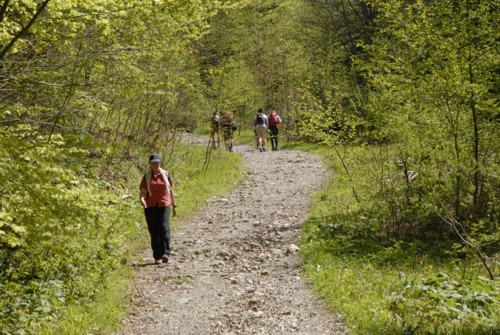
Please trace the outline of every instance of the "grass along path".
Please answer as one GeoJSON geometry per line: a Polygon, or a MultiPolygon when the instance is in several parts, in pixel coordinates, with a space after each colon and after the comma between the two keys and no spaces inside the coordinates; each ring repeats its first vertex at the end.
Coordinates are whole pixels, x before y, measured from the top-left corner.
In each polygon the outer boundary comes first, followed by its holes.
{"type": "Polygon", "coordinates": [[[135,264],[136,290],[132,300],[132,310],[119,334],[288,334],[292,333],[309,334],[342,334],[346,332],[338,317],[329,313],[321,302],[315,298],[301,277],[301,262],[298,256],[298,242],[311,202],[310,196],[319,188],[327,173],[314,155],[292,150],[260,153],[251,147],[239,145],[235,148],[243,158],[248,171],[245,179],[238,188],[222,196],[214,197],[194,215],[186,219],[172,235],[172,258],[167,265],[152,265],[149,248],[142,251],[135,264]]]}

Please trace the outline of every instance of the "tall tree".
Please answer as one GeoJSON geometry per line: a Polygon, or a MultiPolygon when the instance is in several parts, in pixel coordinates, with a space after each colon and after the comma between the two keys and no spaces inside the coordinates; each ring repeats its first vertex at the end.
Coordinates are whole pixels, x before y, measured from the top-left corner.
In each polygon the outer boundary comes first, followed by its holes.
{"type": "Polygon", "coordinates": [[[297,107],[300,112],[298,118],[302,120],[296,129],[298,134],[305,138],[316,141],[326,141],[330,143],[348,140],[352,140],[356,134],[353,130],[362,128],[366,115],[364,107],[366,99],[366,85],[361,73],[353,63],[354,57],[363,59],[366,54],[362,45],[369,45],[374,29],[373,20],[375,16],[375,10],[366,1],[348,0],[305,0],[301,20],[302,24],[300,41],[305,52],[304,56],[309,68],[309,75],[305,78],[302,90],[303,94],[303,102],[297,107]]]}
{"type": "Polygon", "coordinates": [[[420,188],[419,211],[426,212],[431,222],[442,220],[441,230],[451,227],[462,235],[468,235],[479,226],[491,233],[495,230],[494,218],[498,216],[498,203],[499,181],[495,171],[499,168],[495,157],[499,154],[498,127],[498,70],[499,66],[498,47],[499,33],[497,27],[499,20],[499,12],[495,1],[441,1],[437,2],[392,0],[374,2],[381,15],[377,23],[381,29],[370,47],[370,61],[365,63],[371,88],[370,109],[380,137],[384,137],[397,145],[399,154],[396,158],[404,165],[404,170],[417,170],[421,175],[420,188]]]}
{"type": "Polygon", "coordinates": [[[302,7],[300,3],[291,1],[261,0],[259,1],[243,1],[229,11],[221,12],[211,20],[211,31],[200,45],[202,66],[209,96],[217,101],[214,106],[225,106],[242,112],[241,116],[249,122],[259,107],[263,107],[266,112],[276,108],[285,117],[294,104],[295,89],[303,79],[304,65],[301,48],[294,32],[299,23],[298,14],[302,7]]]}
{"type": "Polygon", "coordinates": [[[71,1],[61,0],[5,0],[0,6],[0,135],[0,267],[0,314],[2,332],[11,333],[36,333],[37,322],[57,319],[65,306],[91,301],[106,277],[116,264],[113,260],[103,266],[102,261],[107,260],[119,249],[116,239],[117,225],[125,224],[110,204],[119,202],[113,191],[126,182],[129,169],[137,166],[138,156],[144,154],[144,150],[174,150],[173,139],[178,127],[192,127],[196,123],[197,113],[205,103],[201,91],[194,45],[206,32],[208,18],[214,14],[220,4],[197,0],[174,1],[104,0],[71,1]],[[135,152],[138,143],[142,146],[140,153],[135,152]]]}

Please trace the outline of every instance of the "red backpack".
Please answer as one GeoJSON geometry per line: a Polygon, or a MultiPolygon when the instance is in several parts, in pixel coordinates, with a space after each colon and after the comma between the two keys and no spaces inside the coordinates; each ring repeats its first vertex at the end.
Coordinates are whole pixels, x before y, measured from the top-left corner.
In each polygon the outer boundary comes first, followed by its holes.
{"type": "Polygon", "coordinates": [[[277,119],[276,114],[271,114],[268,121],[269,122],[269,126],[275,126],[277,123],[277,119]]]}

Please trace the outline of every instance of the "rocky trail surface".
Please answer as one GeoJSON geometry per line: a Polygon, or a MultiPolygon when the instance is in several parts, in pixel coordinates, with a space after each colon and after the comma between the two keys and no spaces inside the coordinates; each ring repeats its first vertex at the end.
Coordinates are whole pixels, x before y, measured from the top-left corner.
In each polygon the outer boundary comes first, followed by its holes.
{"type": "MultiPolygon", "coordinates": [[[[135,293],[132,299],[131,313],[124,321],[120,335],[139,334],[157,335],[176,334],[346,334],[346,329],[342,325],[339,316],[328,312],[320,300],[315,297],[305,283],[300,271],[301,264],[297,246],[303,222],[310,207],[310,196],[325,180],[327,172],[312,154],[291,150],[259,152],[255,148],[237,145],[235,151],[243,156],[245,164],[249,170],[244,181],[230,193],[212,199],[201,209],[179,228],[172,232],[172,255],[168,264],[156,265],[151,263],[151,252],[148,248],[142,252],[136,263],[135,293]]],[[[204,140],[192,137],[190,143],[205,144],[204,140]]],[[[179,198],[179,210],[183,206],[179,198]]]]}

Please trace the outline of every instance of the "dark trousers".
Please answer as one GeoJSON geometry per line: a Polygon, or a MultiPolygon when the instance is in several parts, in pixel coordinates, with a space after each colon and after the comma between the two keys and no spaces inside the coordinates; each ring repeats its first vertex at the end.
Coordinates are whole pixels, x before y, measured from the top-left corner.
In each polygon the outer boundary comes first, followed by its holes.
{"type": "Polygon", "coordinates": [[[279,131],[277,127],[275,126],[270,126],[270,137],[272,146],[272,150],[277,150],[278,148],[278,137],[279,131]]]}
{"type": "Polygon", "coordinates": [[[149,208],[145,208],[144,210],[149,232],[151,239],[151,245],[153,252],[153,256],[155,260],[161,259],[163,255],[170,255],[170,207],[151,207],[149,208]]]}

